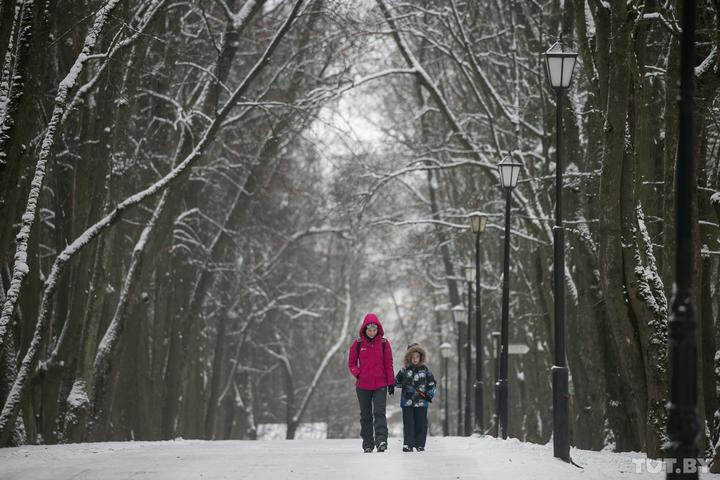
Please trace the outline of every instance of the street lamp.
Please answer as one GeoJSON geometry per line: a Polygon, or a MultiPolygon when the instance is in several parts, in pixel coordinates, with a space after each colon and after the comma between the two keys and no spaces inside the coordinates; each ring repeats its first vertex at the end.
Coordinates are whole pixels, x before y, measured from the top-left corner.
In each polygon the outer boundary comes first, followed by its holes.
{"type": "Polygon", "coordinates": [[[699,427],[697,405],[697,323],[695,319],[692,291],[694,248],[692,211],[697,184],[694,163],[693,127],[696,12],[696,2],[692,0],[683,1],[682,16],[682,31],[680,43],[680,86],[678,98],[679,109],[676,188],[676,239],[675,280],[673,291],[672,313],[668,325],[668,363],[670,378],[667,429],[668,439],[664,455],[677,461],[666,473],[666,479],[697,479],[699,468],[697,463],[699,427]]]}
{"type": "Polygon", "coordinates": [[[475,279],[475,266],[473,265],[467,265],[464,267],[465,279],[466,283],[469,283],[471,286],[475,279]]]}
{"type": "Polygon", "coordinates": [[[448,382],[448,367],[449,359],[452,354],[452,348],[451,344],[447,342],[443,342],[439,347],[443,364],[443,372],[444,386],[443,399],[444,407],[443,430],[443,436],[449,436],[449,422],[448,399],[449,395],[448,382]]]}
{"type": "Polygon", "coordinates": [[[516,186],[522,164],[508,155],[498,164],[500,179],[506,195],[505,218],[504,265],[502,303],[501,338],[500,373],[498,381],[496,385],[498,402],[498,435],[503,439],[507,438],[508,408],[508,373],[509,299],[509,264],[510,242],[510,217],[511,195],[512,189],[516,186]]]}
{"type": "Polygon", "coordinates": [[[554,332],[555,360],[552,369],[553,399],[553,446],[554,456],[570,463],[568,396],[568,372],[565,349],[564,295],[565,273],[565,257],[564,230],[562,218],[562,180],[563,170],[561,152],[562,140],[562,101],[564,92],[570,85],[577,54],[567,49],[560,36],[559,40],[545,52],[546,70],[549,81],[556,93],[556,182],[555,189],[556,195],[554,239],[554,332]]]}
{"type": "Polygon", "coordinates": [[[462,348],[461,335],[462,327],[466,320],[463,306],[459,304],[453,307],[452,310],[453,317],[457,327],[457,352],[458,374],[458,383],[457,388],[458,392],[457,421],[457,435],[460,436],[463,430],[462,413],[462,348]]]}
{"type": "Polygon", "coordinates": [[[475,391],[475,418],[474,433],[483,434],[484,424],[484,405],[483,358],[482,337],[480,293],[480,255],[479,251],[480,243],[480,234],[485,232],[487,221],[487,216],[483,214],[474,214],[470,216],[470,224],[471,230],[475,235],[475,286],[476,300],[475,304],[476,322],[476,337],[475,341],[476,349],[476,380],[474,385],[475,391]]]}
{"type": "Polygon", "coordinates": [[[470,340],[471,336],[472,314],[472,285],[476,277],[474,265],[468,265],[464,267],[467,290],[468,303],[466,341],[465,347],[466,353],[466,375],[464,421],[464,432],[465,436],[470,436],[472,432],[472,418],[471,414],[472,392],[472,368],[471,345],[470,340]]]}
{"type": "Polygon", "coordinates": [[[559,95],[562,95],[563,91],[569,87],[577,57],[577,53],[567,48],[563,42],[562,34],[556,43],[555,43],[544,53],[546,62],[546,72],[552,87],[559,91],[559,95]]]}
{"type": "Polygon", "coordinates": [[[471,231],[476,234],[484,233],[486,227],[487,221],[487,215],[483,214],[474,213],[469,216],[471,231]]]}

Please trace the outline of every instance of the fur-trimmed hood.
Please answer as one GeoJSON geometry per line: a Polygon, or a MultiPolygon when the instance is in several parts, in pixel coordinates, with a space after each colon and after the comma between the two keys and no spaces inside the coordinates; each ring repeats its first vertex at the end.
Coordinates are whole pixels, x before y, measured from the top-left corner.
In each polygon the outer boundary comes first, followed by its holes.
{"type": "Polygon", "coordinates": [[[416,352],[420,354],[420,361],[418,365],[425,365],[427,360],[426,352],[423,347],[416,343],[410,345],[407,350],[405,354],[403,359],[405,367],[410,367],[412,364],[412,354],[416,352]]]}

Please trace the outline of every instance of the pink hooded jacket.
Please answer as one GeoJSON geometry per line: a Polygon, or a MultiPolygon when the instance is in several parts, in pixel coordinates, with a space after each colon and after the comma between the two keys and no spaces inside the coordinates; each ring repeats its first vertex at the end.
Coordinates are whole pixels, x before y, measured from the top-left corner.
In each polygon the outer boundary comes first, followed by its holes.
{"type": "Polygon", "coordinates": [[[369,313],[365,317],[359,331],[360,335],[360,353],[358,357],[357,338],[350,347],[348,365],[351,374],[357,379],[356,386],[364,390],[374,390],[389,386],[394,385],[394,377],[392,351],[389,342],[385,341],[384,354],[382,342],[384,331],[382,325],[375,314],[369,313]],[[378,334],[371,341],[365,334],[366,325],[374,322],[378,327],[378,334]]]}

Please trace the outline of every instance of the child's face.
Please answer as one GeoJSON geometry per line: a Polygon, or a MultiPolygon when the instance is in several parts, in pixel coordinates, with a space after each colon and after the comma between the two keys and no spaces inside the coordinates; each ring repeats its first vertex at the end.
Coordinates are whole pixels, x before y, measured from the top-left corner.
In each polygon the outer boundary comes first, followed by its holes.
{"type": "Polygon", "coordinates": [[[415,352],[412,354],[411,361],[413,365],[417,365],[420,363],[421,357],[420,353],[416,352],[415,352]]]}

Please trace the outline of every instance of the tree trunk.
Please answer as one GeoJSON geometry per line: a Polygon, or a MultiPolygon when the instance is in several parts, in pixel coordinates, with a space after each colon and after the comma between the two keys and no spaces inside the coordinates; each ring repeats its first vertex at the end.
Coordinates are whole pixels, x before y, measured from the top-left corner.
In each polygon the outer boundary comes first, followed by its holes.
{"type": "MultiPolygon", "coordinates": [[[[625,150],[625,130],[630,80],[627,62],[620,61],[610,64],[607,82],[614,87],[609,92],[604,133],[603,166],[600,185],[600,203],[604,208],[600,209],[599,236],[599,267],[612,338],[624,367],[620,370],[622,382],[626,387],[625,407],[629,413],[637,436],[636,441],[628,441],[630,447],[640,451],[644,446],[646,426],[645,419],[647,393],[645,384],[643,360],[635,328],[632,323],[623,286],[624,282],[622,236],[623,217],[621,206],[623,195],[623,184],[617,180],[622,179],[625,150]]],[[[614,13],[612,27],[611,52],[626,52],[630,46],[629,37],[631,25],[626,22],[627,13],[625,3],[619,0],[613,2],[614,13]]],[[[632,192],[625,192],[625,198],[632,198],[632,192]]]]}

